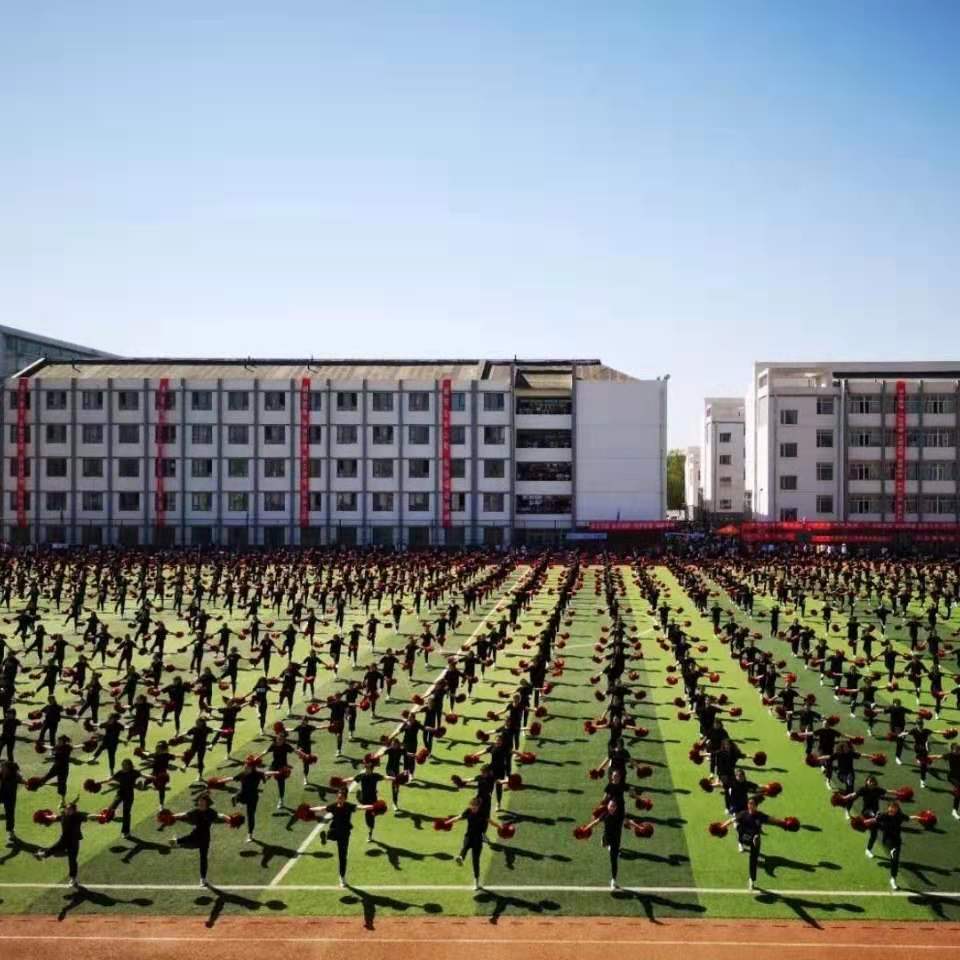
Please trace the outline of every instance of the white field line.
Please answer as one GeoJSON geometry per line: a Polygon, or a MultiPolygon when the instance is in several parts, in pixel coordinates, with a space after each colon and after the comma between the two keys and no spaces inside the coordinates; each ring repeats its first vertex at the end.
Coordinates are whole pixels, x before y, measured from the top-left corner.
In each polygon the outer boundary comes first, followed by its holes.
{"type": "MultiPolygon", "coordinates": [[[[540,893],[555,892],[594,893],[685,894],[711,896],[747,896],[772,895],[787,898],[798,896],[832,898],[893,898],[960,899],[960,891],[918,890],[833,890],[757,888],[751,892],[744,887],[650,886],[622,886],[617,892],[604,885],[529,884],[525,885],[485,885],[482,890],[490,892],[540,893]]],[[[334,884],[291,884],[278,886],[271,884],[211,885],[214,891],[329,892],[343,893],[343,889],[334,884]]],[[[476,892],[472,885],[440,884],[373,884],[353,887],[356,891],[387,892],[476,892]]],[[[197,891],[200,884],[127,884],[93,883],[80,885],[92,890],[143,891],[197,891]]],[[[44,890],[71,889],[67,883],[0,882],[0,889],[37,889],[44,890]]]]}

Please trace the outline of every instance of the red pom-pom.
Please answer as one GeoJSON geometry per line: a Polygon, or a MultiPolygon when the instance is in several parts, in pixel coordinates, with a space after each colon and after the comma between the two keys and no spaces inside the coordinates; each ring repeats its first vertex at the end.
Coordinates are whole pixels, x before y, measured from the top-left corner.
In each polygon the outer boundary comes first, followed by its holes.
{"type": "Polygon", "coordinates": [[[168,809],[165,808],[160,810],[156,816],[157,822],[162,826],[171,826],[175,821],[174,813],[168,809]]]}
{"type": "Polygon", "coordinates": [[[754,765],[759,766],[764,766],[767,761],[767,754],[763,751],[757,751],[753,756],[753,761],[754,765]]]}
{"type": "Polygon", "coordinates": [[[936,813],[929,809],[924,809],[918,815],[918,820],[925,829],[932,829],[937,826],[938,819],[936,813]]]}
{"type": "Polygon", "coordinates": [[[860,815],[855,815],[850,818],[850,824],[851,828],[858,832],[864,832],[866,829],[866,825],[865,818],[860,815]]]}
{"type": "Polygon", "coordinates": [[[433,829],[439,832],[447,832],[451,830],[453,825],[448,819],[442,818],[435,818],[433,821],[433,829]]]}
{"type": "Polygon", "coordinates": [[[800,828],[800,823],[798,818],[790,816],[783,819],[782,824],[783,829],[789,832],[798,832],[800,828]]]}
{"type": "Polygon", "coordinates": [[[831,796],[831,805],[835,807],[849,807],[849,802],[845,799],[845,795],[838,791],[834,791],[831,796]]]}
{"type": "Polygon", "coordinates": [[[418,765],[421,765],[425,763],[429,756],[429,752],[426,747],[421,747],[417,752],[415,758],[418,765]]]}
{"type": "Polygon", "coordinates": [[[820,766],[821,762],[821,758],[814,752],[806,755],[805,761],[807,765],[812,767],[816,767],[820,766]]]}
{"type": "Polygon", "coordinates": [[[840,717],[835,714],[827,717],[826,720],[827,724],[832,727],[838,725],[840,722],[840,717]]]}
{"type": "Polygon", "coordinates": [[[329,782],[329,786],[335,789],[339,789],[347,785],[343,777],[336,775],[330,777],[329,782]]]}
{"type": "Polygon", "coordinates": [[[523,788],[523,781],[521,775],[516,773],[509,774],[507,785],[509,790],[519,790],[523,788]]]}
{"type": "Polygon", "coordinates": [[[497,830],[498,836],[502,839],[508,840],[514,838],[516,834],[516,827],[512,824],[506,823],[500,825],[497,830]]]}
{"type": "Polygon", "coordinates": [[[530,726],[528,732],[530,736],[535,737],[539,737],[542,731],[542,725],[535,721],[530,726]]]}
{"type": "Polygon", "coordinates": [[[720,674],[716,672],[709,673],[709,679],[711,683],[718,683],[720,679],[720,674]]]}
{"type": "Polygon", "coordinates": [[[452,712],[445,714],[445,719],[448,724],[453,725],[457,724],[459,719],[458,715],[452,712]]]}
{"type": "Polygon", "coordinates": [[[316,819],[316,816],[308,803],[301,803],[296,809],[295,814],[295,818],[300,821],[308,822],[316,819]]]}
{"type": "Polygon", "coordinates": [[[869,756],[869,758],[874,765],[879,766],[885,766],[887,762],[887,758],[885,754],[881,753],[875,753],[869,756]]]}
{"type": "Polygon", "coordinates": [[[35,776],[36,777],[31,777],[26,781],[25,786],[26,790],[32,792],[36,791],[42,785],[42,778],[35,776]]]}
{"type": "Polygon", "coordinates": [[[908,786],[901,786],[894,791],[897,800],[902,803],[912,802],[914,796],[914,790],[908,786]]]}
{"type": "Polygon", "coordinates": [[[778,796],[782,793],[782,785],[776,781],[772,781],[762,787],[762,792],[765,797],[772,798],[778,796]]]}
{"type": "Polygon", "coordinates": [[[86,792],[93,793],[99,793],[103,786],[97,781],[91,778],[87,778],[83,784],[83,788],[86,792]]]}
{"type": "Polygon", "coordinates": [[[479,728],[476,732],[477,739],[483,742],[489,742],[489,734],[485,731],[479,728]]]}
{"type": "Polygon", "coordinates": [[[239,813],[232,813],[225,816],[224,820],[229,828],[234,829],[238,829],[245,823],[245,818],[243,814],[239,813]]]}
{"type": "Polygon", "coordinates": [[[379,799],[374,801],[371,807],[370,812],[375,816],[380,816],[386,813],[388,808],[386,801],[379,799]]]}
{"type": "Polygon", "coordinates": [[[573,833],[576,840],[584,840],[589,839],[592,835],[592,828],[588,826],[584,825],[575,827],[573,833]]]}
{"type": "Polygon", "coordinates": [[[636,768],[636,776],[641,779],[650,778],[653,774],[653,768],[647,765],[641,765],[636,768]]]}
{"type": "Polygon", "coordinates": [[[115,816],[115,811],[113,807],[108,807],[101,810],[95,817],[98,823],[104,824],[112,822],[115,816]]]}
{"type": "Polygon", "coordinates": [[[736,707],[732,707],[729,712],[731,717],[736,718],[742,716],[742,708],[738,706],[736,707]]]}
{"type": "Polygon", "coordinates": [[[654,826],[652,823],[644,821],[644,822],[635,823],[633,826],[633,832],[636,837],[646,839],[654,835],[654,826]]]}
{"type": "Polygon", "coordinates": [[[709,793],[712,793],[714,789],[714,785],[711,779],[706,777],[700,779],[699,784],[702,790],[709,793]]]}
{"type": "Polygon", "coordinates": [[[306,710],[307,714],[311,715],[315,715],[320,712],[321,708],[321,704],[314,702],[307,705],[306,710]]]}
{"type": "Polygon", "coordinates": [[[469,754],[465,756],[464,761],[465,765],[469,766],[473,766],[479,763],[482,758],[480,754],[469,754]]]}
{"type": "Polygon", "coordinates": [[[728,828],[723,823],[718,821],[719,822],[713,822],[709,825],[708,830],[711,835],[715,837],[725,837],[728,832],[728,828]]]}

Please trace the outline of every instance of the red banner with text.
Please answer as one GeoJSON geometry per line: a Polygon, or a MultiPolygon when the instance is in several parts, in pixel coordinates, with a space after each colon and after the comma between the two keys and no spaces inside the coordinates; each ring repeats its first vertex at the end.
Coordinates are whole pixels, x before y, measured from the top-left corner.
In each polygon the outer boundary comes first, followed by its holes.
{"type": "Polygon", "coordinates": [[[156,497],[155,502],[156,524],[158,528],[165,526],[166,499],[165,494],[165,458],[167,434],[167,413],[169,401],[169,378],[161,378],[158,383],[156,397],[157,413],[156,436],[156,497]]]}
{"type": "Polygon", "coordinates": [[[446,529],[451,526],[451,472],[451,418],[452,396],[452,383],[450,379],[444,379],[441,383],[441,506],[442,527],[446,529]]]}
{"type": "Polygon", "coordinates": [[[29,380],[25,377],[19,379],[17,394],[17,414],[16,437],[17,458],[16,481],[16,504],[17,526],[24,529],[27,525],[26,508],[26,445],[27,407],[29,399],[29,380]]]}
{"type": "Polygon", "coordinates": [[[895,457],[895,521],[900,522],[904,521],[906,493],[906,382],[899,379],[896,383],[896,409],[895,416],[896,434],[895,457]]]}
{"type": "Polygon", "coordinates": [[[301,529],[307,528],[309,524],[309,479],[310,443],[309,439],[310,429],[310,408],[311,378],[303,378],[301,382],[300,395],[300,431],[299,435],[300,457],[299,490],[299,522],[301,529]]]}

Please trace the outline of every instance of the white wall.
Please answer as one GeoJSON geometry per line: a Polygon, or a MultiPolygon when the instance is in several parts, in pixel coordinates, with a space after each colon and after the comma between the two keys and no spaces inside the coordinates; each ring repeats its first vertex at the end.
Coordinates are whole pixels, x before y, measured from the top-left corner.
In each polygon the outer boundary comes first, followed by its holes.
{"type": "Polygon", "coordinates": [[[576,523],[614,519],[631,520],[659,519],[664,516],[666,507],[665,469],[667,396],[666,381],[606,382],[576,381],[576,523]]]}

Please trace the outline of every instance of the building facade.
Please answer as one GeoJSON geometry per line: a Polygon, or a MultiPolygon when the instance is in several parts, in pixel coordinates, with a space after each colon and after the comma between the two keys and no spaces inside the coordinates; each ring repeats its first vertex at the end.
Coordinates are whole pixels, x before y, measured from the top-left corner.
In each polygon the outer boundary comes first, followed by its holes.
{"type": "Polygon", "coordinates": [[[756,520],[795,520],[960,522],[958,483],[960,476],[960,362],[870,363],[756,363],[747,393],[746,491],[756,520]]]}
{"type": "Polygon", "coordinates": [[[423,361],[172,360],[40,361],[8,381],[2,412],[6,460],[1,489],[4,536],[15,543],[305,545],[334,543],[391,545],[540,543],[557,541],[589,521],[661,519],[666,508],[666,381],[640,381],[593,360],[505,361],[483,360],[423,361]]]}
{"type": "Polygon", "coordinates": [[[53,361],[62,360],[87,359],[111,356],[101,351],[5,326],[0,326],[0,374],[4,380],[42,359],[53,361]]]}
{"type": "Polygon", "coordinates": [[[699,518],[701,514],[703,493],[701,467],[701,448],[697,446],[686,447],[684,466],[684,497],[686,519],[691,520],[699,518]]]}
{"type": "Polygon", "coordinates": [[[741,518],[745,511],[745,430],[744,401],[739,398],[715,398],[706,398],[704,403],[702,475],[703,511],[706,516],[721,519],[741,518]]]}

